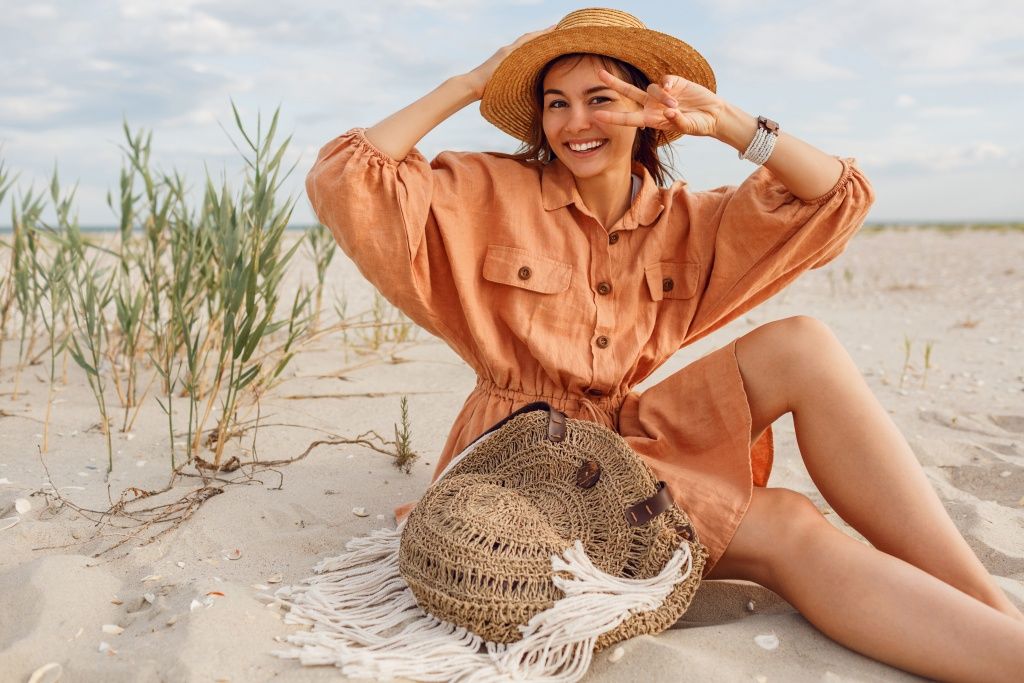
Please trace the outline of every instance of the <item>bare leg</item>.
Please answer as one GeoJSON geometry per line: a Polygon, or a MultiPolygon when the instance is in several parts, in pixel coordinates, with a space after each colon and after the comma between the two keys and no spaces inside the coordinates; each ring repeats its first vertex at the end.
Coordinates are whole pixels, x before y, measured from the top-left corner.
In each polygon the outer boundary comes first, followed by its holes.
{"type": "Polygon", "coordinates": [[[777,592],[826,635],[851,649],[891,665],[919,675],[949,681],[1018,681],[1024,666],[1024,624],[976,600],[910,564],[860,542],[832,526],[805,496],[783,488],[754,489],[750,506],[727,550],[708,578],[753,580],[777,592]]]}
{"type": "Polygon", "coordinates": [[[812,480],[835,511],[881,551],[898,557],[1010,616],[1024,621],[1024,615],[1009,601],[959,533],[901,433],[867,386],[854,362],[826,325],[812,318],[799,316],[763,325],[738,340],[737,355],[752,414],[754,436],[785,412],[792,412],[799,448],[812,480]]]}

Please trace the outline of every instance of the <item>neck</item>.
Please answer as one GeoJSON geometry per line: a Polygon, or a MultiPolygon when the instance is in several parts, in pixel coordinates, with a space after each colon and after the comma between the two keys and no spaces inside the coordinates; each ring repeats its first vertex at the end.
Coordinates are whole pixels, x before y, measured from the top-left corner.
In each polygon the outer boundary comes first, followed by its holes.
{"type": "Polygon", "coordinates": [[[583,202],[598,221],[606,228],[612,226],[624,215],[631,205],[631,170],[628,165],[590,178],[575,178],[576,187],[583,202]]]}

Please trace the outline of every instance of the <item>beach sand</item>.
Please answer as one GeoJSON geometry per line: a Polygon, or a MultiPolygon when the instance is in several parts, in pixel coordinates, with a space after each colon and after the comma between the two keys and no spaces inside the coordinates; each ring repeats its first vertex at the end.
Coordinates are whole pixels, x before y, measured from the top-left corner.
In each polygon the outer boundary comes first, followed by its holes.
{"type": "MultiPolygon", "coordinates": [[[[19,518],[0,534],[0,681],[23,681],[49,661],[62,665],[64,681],[320,681],[342,677],[332,666],[308,667],[270,655],[296,627],[284,624],[282,609],[259,598],[264,589],[300,582],[320,559],[337,554],[347,539],[393,523],[392,506],[417,497],[427,483],[451,422],[476,378],[443,343],[420,332],[416,342],[377,357],[378,362],[338,375],[340,369],[366,359],[345,350],[339,334],[323,338],[302,351],[285,371],[286,380],[261,402],[262,427],[255,440],[259,460],[295,458],[315,439],[355,436],[372,429],[391,439],[402,395],[408,396],[413,448],[421,455],[408,475],[396,469],[388,456],[357,445],[320,446],[299,462],[260,472],[248,482],[237,472],[223,478],[234,481],[176,529],[146,546],[131,542],[104,556],[92,555],[122,538],[110,527],[101,540],[84,544],[95,524],[70,508],[47,503],[39,492],[50,479],[77,506],[99,510],[109,507],[104,440],[94,428],[100,418],[84,376],[73,364],[53,412],[49,452],[38,454],[48,384],[45,366],[28,367],[22,380],[24,395],[13,401],[11,366],[17,341],[7,341],[0,387],[0,519],[19,518]],[[28,499],[32,509],[17,513],[15,500],[28,499]],[[120,635],[102,631],[105,623],[124,627],[120,635]]],[[[681,352],[641,385],[641,389],[762,323],[802,313],[829,324],[907,439],[960,531],[1016,605],[1024,600],[1024,232],[942,230],[862,231],[835,262],[807,274],[780,295],[681,352]],[[909,365],[904,373],[906,340],[910,341],[909,365]],[[932,343],[927,372],[924,348],[932,343]]],[[[622,658],[612,664],[607,651],[596,656],[588,681],[902,681],[914,677],[850,651],[825,637],[774,594],[745,582],[705,582],[684,621],[664,634],[627,641],[622,658]],[[754,637],[776,635],[777,649],[762,649],[754,637]]],[[[125,487],[162,488],[170,471],[166,418],[150,397],[130,436],[114,431],[115,460],[109,495],[115,500],[125,487]]],[[[854,535],[817,492],[801,461],[789,416],[776,422],[776,460],[769,484],[808,494],[831,521],[854,535]]],[[[369,305],[372,292],[341,253],[329,273],[331,286],[345,287],[351,311],[369,305]]],[[[228,446],[227,453],[251,458],[252,434],[228,446]]],[[[200,485],[197,479],[183,479],[165,503],[200,485]]],[[[292,266],[293,281],[305,269],[292,266]]]]}

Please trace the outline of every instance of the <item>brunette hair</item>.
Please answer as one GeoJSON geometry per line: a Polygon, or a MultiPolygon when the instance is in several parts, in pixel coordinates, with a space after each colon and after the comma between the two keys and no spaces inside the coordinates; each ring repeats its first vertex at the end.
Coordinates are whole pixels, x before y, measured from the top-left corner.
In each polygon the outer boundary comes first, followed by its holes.
{"type": "MultiPolygon", "coordinates": [[[[513,157],[517,159],[547,163],[554,159],[555,155],[544,135],[542,122],[543,100],[543,83],[546,75],[555,64],[567,59],[575,59],[577,64],[585,57],[593,56],[599,59],[607,70],[614,73],[627,82],[643,90],[647,89],[651,82],[645,74],[633,65],[610,56],[588,53],[570,53],[556,57],[548,62],[539,72],[533,87],[534,93],[535,115],[531,123],[528,140],[524,141],[513,157]]],[[[633,148],[632,159],[642,164],[651,175],[657,185],[662,186],[673,177],[673,170],[670,146],[664,146],[665,160],[659,153],[659,146],[664,140],[664,132],[653,128],[638,129],[633,148]]]]}

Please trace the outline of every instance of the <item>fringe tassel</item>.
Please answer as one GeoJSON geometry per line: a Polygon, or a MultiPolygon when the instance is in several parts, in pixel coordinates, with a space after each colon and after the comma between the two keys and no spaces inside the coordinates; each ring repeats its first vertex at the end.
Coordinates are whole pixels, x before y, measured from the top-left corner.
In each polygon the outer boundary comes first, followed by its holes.
{"type": "Polygon", "coordinates": [[[383,529],[348,542],[344,554],[321,561],[304,585],[281,587],[273,596],[290,607],[285,623],[310,625],[313,630],[289,635],[287,641],[300,647],[271,652],[278,657],[297,659],[304,665],[334,664],[348,677],[387,679],[403,677],[426,682],[457,681],[461,683],[510,682],[523,680],[574,683],[584,676],[591,663],[596,638],[625,621],[632,613],[657,609],[678,583],[689,577],[693,563],[688,545],[681,546],[656,578],[636,580],[610,576],[593,565],[579,540],[561,556],[551,556],[555,584],[566,596],[520,628],[524,638],[508,645],[488,642],[464,628],[434,618],[420,608],[397,568],[402,524],[396,530],[383,529]]]}

